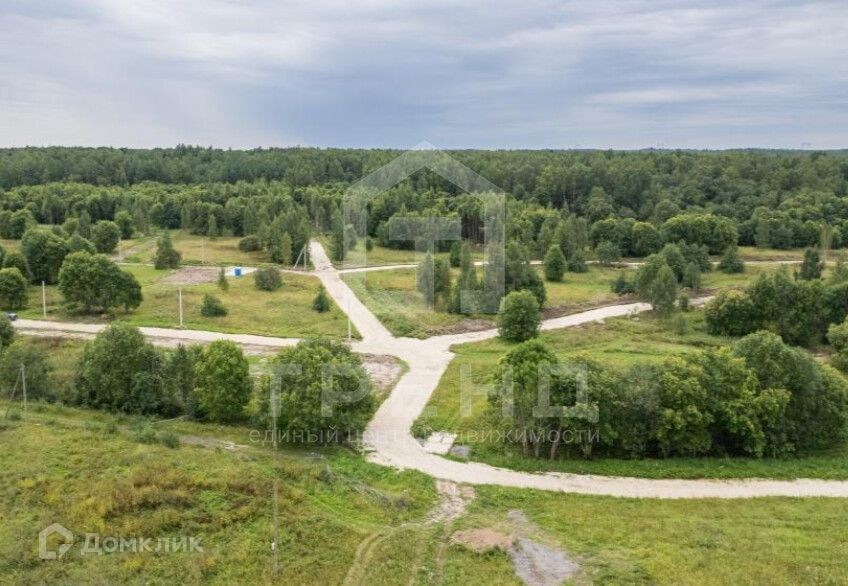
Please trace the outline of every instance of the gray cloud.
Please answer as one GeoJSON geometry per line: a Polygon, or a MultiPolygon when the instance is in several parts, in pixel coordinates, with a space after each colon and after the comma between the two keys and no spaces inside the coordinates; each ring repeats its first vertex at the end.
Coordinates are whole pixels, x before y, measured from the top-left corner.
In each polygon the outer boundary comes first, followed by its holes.
{"type": "Polygon", "coordinates": [[[172,145],[178,142],[240,147],[265,145],[410,146],[424,139],[443,147],[523,148],[572,146],[635,148],[660,145],[686,147],[797,146],[808,142],[819,148],[844,147],[848,97],[847,6],[840,2],[685,2],[618,0],[592,2],[422,1],[399,3],[386,0],[304,2],[210,0],[58,1],[41,3],[12,0],[0,17],[0,145],[65,144],[132,146],[172,145]]]}

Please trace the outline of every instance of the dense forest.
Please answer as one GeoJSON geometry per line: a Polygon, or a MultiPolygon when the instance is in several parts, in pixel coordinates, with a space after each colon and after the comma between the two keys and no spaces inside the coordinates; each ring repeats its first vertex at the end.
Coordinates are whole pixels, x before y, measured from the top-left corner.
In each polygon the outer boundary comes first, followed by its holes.
{"type": "MultiPolygon", "coordinates": [[[[531,245],[533,254],[542,255],[558,224],[577,217],[591,244],[612,241],[624,254],[642,256],[655,252],[665,242],[683,241],[706,246],[716,254],[734,237],[740,244],[785,248],[818,245],[824,229],[834,247],[848,243],[848,152],[736,151],[449,151],[451,155],[504,190],[510,197],[508,236],[531,245]]],[[[2,237],[20,237],[28,223],[60,224],[87,214],[85,221],[114,220],[117,213],[127,211],[139,232],[158,227],[183,228],[197,233],[226,232],[239,236],[259,233],[282,215],[296,245],[305,241],[307,229],[330,230],[344,187],[398,156],[399,151],[296,148],[239,151],[180,146],[172,149],[30,148],[0,150],[0,230],[2,237]]],[[[467,230],[479,222],[479,204],[446,180],[429,171],[420,172],[372,202],[367,232],[387,246],[404,246],[389,240],[385,226],[397,215],[457,215],[467,230]]]]}

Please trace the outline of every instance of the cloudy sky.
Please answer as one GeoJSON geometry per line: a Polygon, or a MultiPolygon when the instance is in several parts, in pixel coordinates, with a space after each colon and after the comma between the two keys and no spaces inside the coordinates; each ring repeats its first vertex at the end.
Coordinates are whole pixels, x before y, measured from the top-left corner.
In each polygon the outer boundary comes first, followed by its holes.
{"type": "Polygon", "coordinates": [[[655,146],[701,148],[747,147],[848,148],[848,2],[620,0],[575,1],[509,0],[3,0],[0,28],[0,146],[47,145],[171,146],[181,143],[234,147],[305,145],[355,147],[410,147],[424,140],[444,148],[637,148],[655,146]]]}

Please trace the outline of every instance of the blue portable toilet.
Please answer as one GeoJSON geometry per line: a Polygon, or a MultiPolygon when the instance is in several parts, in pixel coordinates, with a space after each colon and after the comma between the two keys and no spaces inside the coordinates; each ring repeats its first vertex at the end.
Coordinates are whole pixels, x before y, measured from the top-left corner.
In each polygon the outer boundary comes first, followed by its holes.
{"type": "Polygon", "coordinates": [[[242,276],[242,267],[234,267],[234,275],[235,277],[239,277],[242,276]]]}

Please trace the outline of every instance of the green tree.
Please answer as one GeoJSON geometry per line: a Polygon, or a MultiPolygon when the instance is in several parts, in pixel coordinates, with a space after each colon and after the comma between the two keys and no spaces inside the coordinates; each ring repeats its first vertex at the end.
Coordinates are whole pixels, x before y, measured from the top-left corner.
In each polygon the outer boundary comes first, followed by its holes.
{"type": "Polygon", "coordinates": [[[92,221],[88,211],[84,210],[79,214],[77,225],[77,233],[84,238],[89,239],[91,238],[92,225],[92,221]]]}
{"type": "Polygon", "coordinates": [[[244,410],[251,397],[252,387],[248,362],[238,345],[228,340],[216,340],[204,349],[196,364],[195,371],[195,393],[199,410],[205,420],[216,422],[232,422],[241,420],[244,415],[244,410]]]}
{"type": "Polygon", "coordinates": [[[32,275],[32,281],[36,283],[43,281],[48,284],[53,284],[57,281],[60,268],[68,251],[65,241],[61,238],[50,232],[38,229],[33,229],[26,232],[21,241],[21,250],[26,259],[32,275]]]}
{"type": "Polygon", "coordinates": [[[214,213],[210,213],[208,217],[206,235],[209,239],[213,240],[217,238],[220,234],[220,228],[219,230],[217,219],[214,213]]]}
{"type": "Polygon", "coordinates": [[[651,284],[649,301],[656,312],[663,313],[669,313],[673,310],[675,302],[677,298],[677,281],[674,274],[668,264],[660,267],[655,279],[651,284]]]}
{"type": "Polygon", "coordinates": [[[174,416],[178,409],[178,405],[172,396],[163,375],[165,363],[162,353],[146,342],[138,328],[116,322],[97,335],[93,341],[86,345],[74,386],[77,391],[76,401],[84,406],[134,414],[174,416]]]}
{"type": "Polygon", "coordinates": [[[121,210],[115,214],[114,222],[119,227],[121,238],[126,239],[132,238],[135,229],[133,217],[127,210],[121,210]]]}
{"type": "Polygon", "coordinates": [[[569,272],[584,273],[588,271],[585,254],[582,249],[577,249],[572,252],[571,255],[567,257],[567,268],[569,272]]]}
{"type": "Polygon", "coordinates": [[[279,271],[274,267],[259,267],[254,273],[254,282],[257,289],[267,291],[273,291],[277,290],[282,286],[282,282],[279,271]]]}
{"type": "Polygon", "coordinates": [[[416,290],[423,295],[428,305],[433,305],[435,300],[435,262],[431,253],[428,252],[425,257],[418,265],[416,272],[416,290]]]}
{"type": "Polygon", "coordinates": [[[7,310],[14,310],[22,308],[26,305],[28,298],[28,283],[25,277],[21,273],[19,269],[13,267],[0,270],[0,308],[7,310]]]}
{"type": "MultiPolygon", "coordinates": [[[[520,433],[523,454],[540,456],[542,446],[550,431],[552,419],[536,416],[535,411],[540,404],[540,395],[543,386],[539,379],[554,370],[559,363],[554,355],[540,340],[529,340],[510,350],[502,359],[495,374],[495,389],[489,398],[490,404],[500,411],[505,403],[512,406],[513,423],[520,433]]],[[[549,396],[549,404],[556,405],[555,398],[549,396]]],[[[536,301],[530,296],[530,301],[536,301]]]]}
{"type": "Polygon", "coordinates": [[[617,245],[610,241],[606,240],[600,243],[599,243],[595,250],[597,258],[600,264],[607,266],[614,264],[620,261],[621,253],[617,245]]]}
{"type": "Polygon", "coordinates": [[[101,220],[96,223],[91,231],[91,240],[98,252],[103,253],[112,253],[115,249],[121,237],[121,231],[117,224],[111,221],[101,220]]]}
{"type": "Polygon", "coordinates": [[[317,293],[313,301],[312,307],[315,311],[320,313],[324,313],[330,310],[331,306],[329,298],[327,294],[326,290],[323,285],[320,285],[317,293]]]}
{"type": "Polygon", "coordinates": [[[714,335],[742,336],[756,330],[760,325],[756,308],[748,293],[732,289],[726,289],[721,291],[705,305],[704,313],[708,331],[714,335]]]}
{"type": "Polygon", "coordinates": [[[462,244],[459,240],[452,242],[450,249],[449,257],[450,266],[455,268],[460,266],[461,262],[461,254],[462,244]]]}
{"type": "Polygon", "coordinates": [[[280,249],[280,256],[277,262],[287,266],[291,265],[293,261],[292,254],[292,240],[290,235],[286,232],[284,232],[282,237],[280,249]]]}
{"type": "Polygon", "coordinates": [[[554,282],[561,282],[563,278],[566,267],[566,259],[558,245],[551,245],[544,258],[544,268],[546,280],[554,282]]]}
{"type": "Polygon", "coordinates": [[[51,379],[52,369],[45,353],[33,345],[27,340],[19,340],[4,349],[0,357],[0,384],[5,389],[12,389],[16,384],[20,390],[21,382],[21,371],[23,366],[26,379],[27,396],[29,400],[53,400],[57,398],[51,379]]]}
{"type": "Polygon", "coordinates": [[[446,303],[451,291],[451,277],[450,266],[448,260],[442,257],[434,259],[434,294],[442,298],[446,303]]]}
{"type": "Polygon", "coordinates": [[[738,247],[735,245],[731,245],[726,248],[718,265],[718,269],[723,272],[728,274],[741,273],[745,271],[745,266],[738,254],[738,247]]]}
{"type": "Polygon", "coordinates": [[[660,368],[657,379],[660,402],[662,406],[659,425],[656,431],[656,438],[662,454],[667,457],[676,454],[695,456],[708,452],[712,444],[710,429],[714,419],[709,411],[708,400],[709,389],[701,386],[702,371],[695,365],[687,362],[680,358],[674,357],[667,359],[660,368]]]}
{"type": "Polygon", "coordinates": [[[273,362],[275,384],[279,389],[279,429],[285,432],[312,434],[322,443],[355,439],[350,436],[362,432],[370,419],[376,407],[370,380],[363,368],[361,359],[343,343],[327,340],[310,340],[300,342],[295,347],[283,349],[273,362]]]}
{"type": "Polygon", "coordinates": [[[846,263],[846,258],[844,252],[839,252],[836,257],[836,261],[833,268],[830,273],[827,280],[829,284],[834,285],[843,284],[848,282],[848,263],[846,263]]]}
{"type": "Polygon", "coordinates": [[[122,270],[112,261],[101,255],[92,255],[86,252],[77,252],[67,256],[59,273],[59,289],[66,303],[71,310],[79,310],[85,313],[107,312],[121,306],[127,311],[136,308],[142,301],[141,288],[138,282],[131,273],[122,270]]]}
{"type": "Polygon", "coordinates": [[[822,264],[820,259],[819,250],[812,248],[807,248],[804,253],[804,258],[799,271],[799,278],[805,280],[821,279],[822,269],[822,264]]]}
{"type": "Polygon", "coordinates": [[[508,294],[502,301],[497,321],[498,329],[500,337],[511,342],[522,342],[534,337],[538,334],[540,323],[539,305],[534,295],[529,291],[515,291],[508,294]]]}
{"type": "Polygon", "coordinates": [[[220,290],[225,291],[229,290],[229,283],[226,274],[225,268],[221,267],[218,275],[217,284],[220,290]]]}
{"type": "Polygon", "coordinates": [[[769,433],[773,446],[770,452],[777,456],[793,452],[804,453],[844,444],[848,430],[848,382],[831,367],[820,365],[808,352],[785,345],[778,336],[770,332],[762,331],[753,333],[738,341],[733,348],[733,354],[743,359],[756,376],[759,389],[782,389],[791,393],[784,417],[777,420],[769,433]]]}
{"type": "Polygon", "coordinates": [[[682,282],[683,287],[689,288],[696,293],[701,289],[702,279],[702,275],[699,266],[694,263],[689,263],[685,269],[682,282]]]}
{"type": "Polygon", "coordinates": [[[344,261],[346,256],[346,251],[345,228],[341,213],[336,209],[332,215],[331,252],[332,260],[338,262],[344,261]]]}
{"type": "Polygon", "coordinates": [[[97,252],[93,243],[79,235],[78,233],[74,233],[67,241],[68,252],[75,252],[84,251],[93,254],[97,252]]]}
{"type": "Polygon", "coordinates": [[[181,260],[181,253],[174,249],[169,230],[163,230],[158,238],[156,254],[154,260],[154,266],[157,270],[178,268],[181,260]]]}
{"type": "Polygon", "coordinates": [[[5,314],[0,314],[0,350],[10,345],[14,339],[15,335],[15,330],[10,320],[6,316],[5,314]]]}

